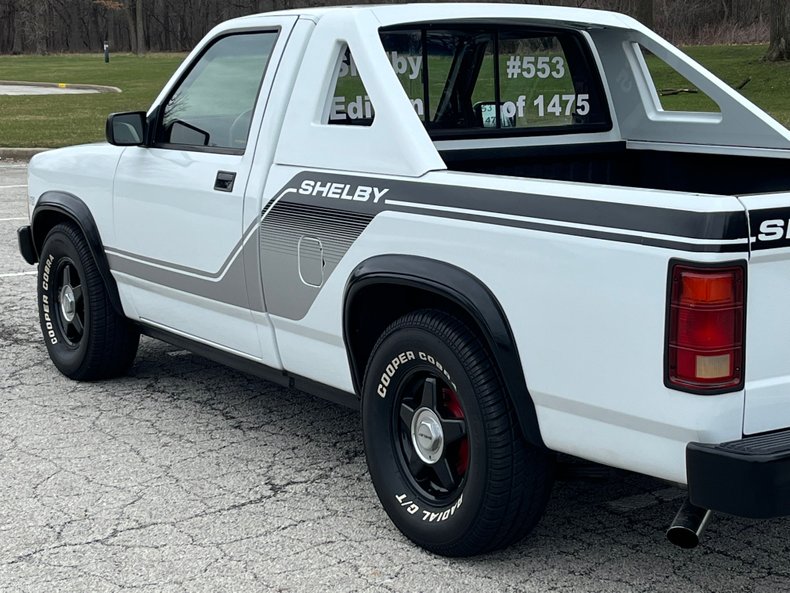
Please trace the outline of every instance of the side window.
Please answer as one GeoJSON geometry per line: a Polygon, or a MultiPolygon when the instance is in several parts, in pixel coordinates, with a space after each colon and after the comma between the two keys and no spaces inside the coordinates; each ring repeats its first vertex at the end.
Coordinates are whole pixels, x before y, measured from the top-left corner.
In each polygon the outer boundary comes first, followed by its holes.
{"type": "Polygon", "coordinates": [[[157,137],[159,143],[189,147],[204,147],[244,151],[246,145],[253,112],[264,73],[277,37],[277,32],[238,34],[220,38],[209,47],[180,83],[165,103],[157,137]]]}
{"type": "Polygon", "coordinates": [[[434,137],[505,132],[512,134],[599,131],[611,127],[609,112],[598,73],[582,38],[573,32],[536,30],[527,27],[463,26],[453,27],[426,27],[397,28],[381,31],[382,44],[403,87],[416,111],[434,137]]]}
{"type": "Polygon", "coordinates": [[[349,48],[346,46],[341,52],[335,80],[325,123],[333,124],[370,126],[374,120],[375,114],[374,109],[358,71],[349,48]]]}
{"type": "Polygon", "coordinates": [[[500,84],[502,101],[501,114],[503,126],[520,128],[525,127],[541,127],[570,126],[588,121],[594,105],[600,113],[600,99],[591,87],[589,79],[580,60],[570,60],[559,38],[555,36],[540,36],[534,37],[511,34],[503,36],[500,42],[500,84]]]}
{"type": "Polygon", "coordinates": [[[720,113],[720,108],[711,98],[695,87],[681,74],[665,62],[638,44],[634,44],[636,51],[642,55],[647,72],[653,83],[658,103],[664,111],[681,112],[695,112],[720,113]]]}

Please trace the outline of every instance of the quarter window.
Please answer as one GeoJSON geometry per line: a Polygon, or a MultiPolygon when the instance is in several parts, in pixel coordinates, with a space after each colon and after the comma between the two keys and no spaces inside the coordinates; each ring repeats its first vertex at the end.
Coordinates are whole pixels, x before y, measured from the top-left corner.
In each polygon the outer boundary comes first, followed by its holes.
{"type": "Polygon", "coordinates": [[[712,99],[689,82],[685,77],[672,67],[640,45],[634,44],[635,50],[641,54],[648,74],[652,80],[655,93],[655,98],[663,111],[720,113],[720,108],[712,99]]]}
{"type": "Polygon", "coordinates": [[[336,77],[325,123],[333,124],[370,126],[374,120],[375,112],[371,101],[368,95],[349,48],[345,46],[341,53],[336,73],[336,77]]]}
{"type": "Polygon", "coordinates": [[[265,70],[277,37],[276,31],[246,34],[237,34],[221,38],[210,46],[191,69],[165,103],[157,139],[160,144],[188,147],[204,147],[225,150],[243,151],[246,147],[252,116],[265,70]]]}

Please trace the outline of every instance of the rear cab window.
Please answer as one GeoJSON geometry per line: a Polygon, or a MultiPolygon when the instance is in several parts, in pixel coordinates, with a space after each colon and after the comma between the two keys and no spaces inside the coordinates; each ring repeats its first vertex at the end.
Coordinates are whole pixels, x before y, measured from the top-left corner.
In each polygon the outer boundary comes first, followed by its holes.
{"type": "Polygon", "coordinates": [[[578,32],[568,30],[489,25],[414,25],[383,29],[380,34],[382,43],[394,70],[416,112],[433,139],[498,136],[541,135],[608,131],[612,126],[609,110],[599,74],[586,41],[578,32]]]}

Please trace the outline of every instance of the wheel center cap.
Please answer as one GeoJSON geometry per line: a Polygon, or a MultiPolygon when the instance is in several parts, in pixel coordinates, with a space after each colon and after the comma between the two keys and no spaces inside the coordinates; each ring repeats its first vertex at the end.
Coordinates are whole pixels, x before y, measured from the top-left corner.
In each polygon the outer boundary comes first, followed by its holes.
{"type": "Polygon", "coordinates": [[[70,323],[74,319],[76,312],[76,301],[72,287],[70,285],[66,285],[61,289],[60,300],[61,310],[64,320],[70,323]]]}
{"type": "Polygon", "coordinates": [[[428,464],[433,464],[439,461],[442,457],[444,445],[444,437],[441,423],[436,413],[432,410],[428,408],[421,408],[416,412],[412,421],[411,431],[412,443],[417,454],[421,460],[428,464]]]}

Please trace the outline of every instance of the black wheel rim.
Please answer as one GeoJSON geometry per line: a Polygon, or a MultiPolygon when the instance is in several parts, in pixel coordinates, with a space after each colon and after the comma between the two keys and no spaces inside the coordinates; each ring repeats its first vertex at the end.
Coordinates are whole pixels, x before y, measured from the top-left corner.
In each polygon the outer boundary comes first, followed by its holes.
{"type": "Polygon", "coordinates": [[[405,474],[420,493],[430,500],[442,501],[455,497],[463,488],[469,466],[469,440],[466,416],[457,394],[439,377],[432,373],[417,373],[403,381],[396,404],[396,428],[398,456],[405,474]]]}
{"type": "Polygon", "coordinates": [[[56,273],[56,288],[57,306],[54,310],[60,332],[66,343],[72,346],[78,346],[85,332],[85,301],[82,281],[77,268],[72,260],[64,257],[59,264],[56,273]]]}

